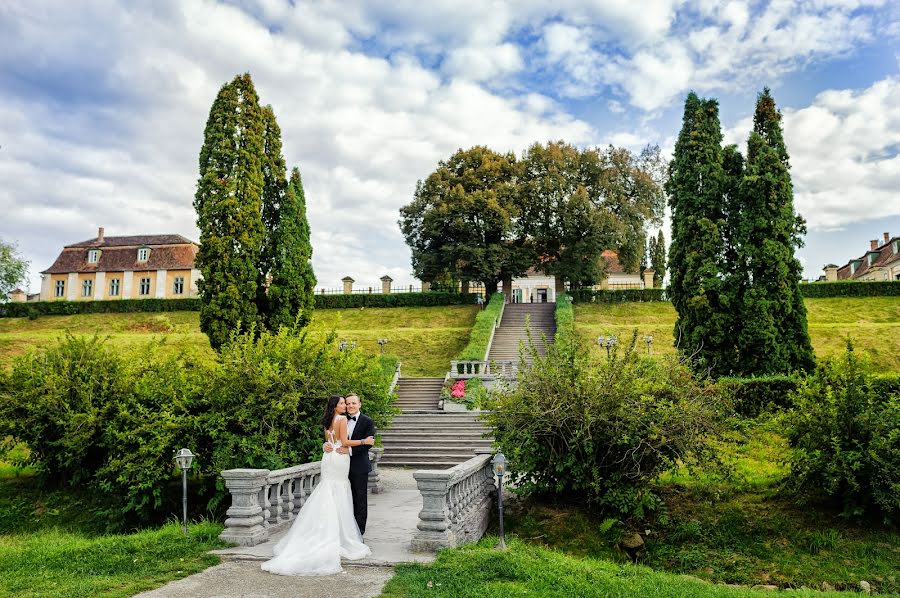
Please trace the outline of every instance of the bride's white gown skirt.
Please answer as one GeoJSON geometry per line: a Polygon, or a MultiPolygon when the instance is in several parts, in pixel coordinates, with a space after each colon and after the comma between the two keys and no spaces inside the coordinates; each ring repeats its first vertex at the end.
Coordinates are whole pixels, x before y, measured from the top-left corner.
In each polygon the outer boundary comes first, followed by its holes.
{"type": "Polygon", "coordinates": [[[370,548],[364,544],[353,514],[352,498],[348,476],[350,457],[333,452],[324,454],[322,461],[322,479],[307,499],[289,531],[274,547],[274,558],[264,563],[261,569],[283,575],[328,575],[342,572],[341,559],[357,560],[370,555],[370,548]]]}

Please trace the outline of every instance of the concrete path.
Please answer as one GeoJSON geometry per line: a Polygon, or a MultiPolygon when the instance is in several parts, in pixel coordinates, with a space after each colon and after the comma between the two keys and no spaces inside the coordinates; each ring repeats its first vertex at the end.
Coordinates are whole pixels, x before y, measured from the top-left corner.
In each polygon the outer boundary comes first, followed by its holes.
{"type": "Polygon", "coordinates": [[[211,551],[222,557],[223,563],[197,574],[169,583],[161,588],[138,595],[147,598],[241,598],[317,597],[332,595],[377,596],[393,573],[393,564],[407,562],[430,562],[435,556],[431,554],[411,552],[409,547],[422,505],[422,499],[412,476],[413,470],[381,467],[380,472],[384,487],[384,493],[369,496],[369,511],[365,541],[372,551],[371,557],[358,561],[345,561],[343,574],[319,577],[285,577],[264,572],[259,568],[261,561],[271,559],[273,546],[286,531],[279,533],[267,542],[254,547],[237,547],[211,551]]]}

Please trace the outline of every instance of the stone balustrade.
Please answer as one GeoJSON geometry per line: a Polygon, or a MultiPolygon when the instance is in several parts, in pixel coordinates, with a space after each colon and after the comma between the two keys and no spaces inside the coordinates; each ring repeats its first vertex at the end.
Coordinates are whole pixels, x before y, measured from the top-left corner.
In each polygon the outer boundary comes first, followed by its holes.
{"type": "Polygon", "coordinates": [[[419,522],[411,543],[413,550],[430,552],[446,547],[451,547],[479,540],[487,529],[493,509],[496,487],[490,454],[479,454],[465,462],[447,470],[416,470],[413,475],[423,499],[423,507],[419,515],[419,522]]]}
{"type": "Polygon", "coordinates": [[[452,360],[450,368],[449,377],[459,379],[479,378],[489,380],[493,380],[497,378],[515,379],[518,371],[518,365],[515,361],[509,360],[498,361],[478,360],[452,360]]]}
{"type": "MultiPolygon", "coordinates": [[[[266,469],[236,469],[226,470],[221,473],[233,501],[226,514],[225,528],[219,537],[223,540],[242,546],[254,546],[268,540],[271,535],[292,523],[308,497],[321,480],[321,461],[316,461],[273,471],[266,469]]],[[[372,466],[368,482],[369,491],[376,494],[383,491],[378,465],[383,452],[382,448],[373,448],[368,451],[372,466]]]]}

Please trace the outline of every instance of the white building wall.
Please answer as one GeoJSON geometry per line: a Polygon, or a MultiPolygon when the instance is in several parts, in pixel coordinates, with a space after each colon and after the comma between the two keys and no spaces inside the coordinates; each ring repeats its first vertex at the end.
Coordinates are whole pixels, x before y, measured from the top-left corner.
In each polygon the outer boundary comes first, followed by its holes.
{"type": "Polygon", "coordinates": [[[167,278],[167,269],[161,269],[156,271],[156,281],[155,298],[165,298],[166,292],[166,287],[168,283],[167,278]]]}
{"type": "Polygon", "coordinates": [[[51,278],[52,278],[50,274],[41,274],[41,284],[40,299],[45,300],[50,300],[53,296],[51,286],[51,278]]]}
{"type": "Polygon", "coordinates": [[[66,285],[67,286],[66,293],[66,299],[74,301],[76,298],[77,289],[76,288],[78,284],[78,274],[74,272],[68,274],[68,279],[66,285]]]}
{"type": "Polygon", "coordinates": [[[104,298],[105,288],[106,283],[105,280],[105,274],[107,273],[101,271],[96,273],[94,283],[94,300],[101,300],[104,298]]]}
{"type": "Polygon", "coordinates": [[[198,296],[199,291],[198,290],[197,282],[202,278],[201,272],[197,269],[192,269],[190,277],[190,289],[189,296],[194,297],[198,296]]]}
{"type": "Polygon", "coordinates": [[[130,299],[133,282],[133,271],[124,271],[123,276],[121,291],[121,295],[123,299],[130,299]]]}

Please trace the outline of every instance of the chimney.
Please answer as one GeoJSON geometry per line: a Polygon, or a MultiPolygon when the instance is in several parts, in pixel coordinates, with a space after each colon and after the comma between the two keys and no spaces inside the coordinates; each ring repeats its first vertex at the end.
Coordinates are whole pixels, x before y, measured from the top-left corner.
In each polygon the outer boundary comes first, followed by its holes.
{"type": "Polygon", "coordinates": [[[890,243],[890,236],[889,232],[884,232],[883,234],[884,240],[884,244],[887,244],[889,241],[890,243]]]}
{"type": "Polygon", "coordinates": [[[870,240],[870,250],[876,250],[878,247],[879,243],[877,239],[872,239],[874,240],[870,240]]]}
{"type": "Polygon", "coordinates": [[[97,241],[101,244],[104,240],[104,227],[99,227],[97,241]]]}

